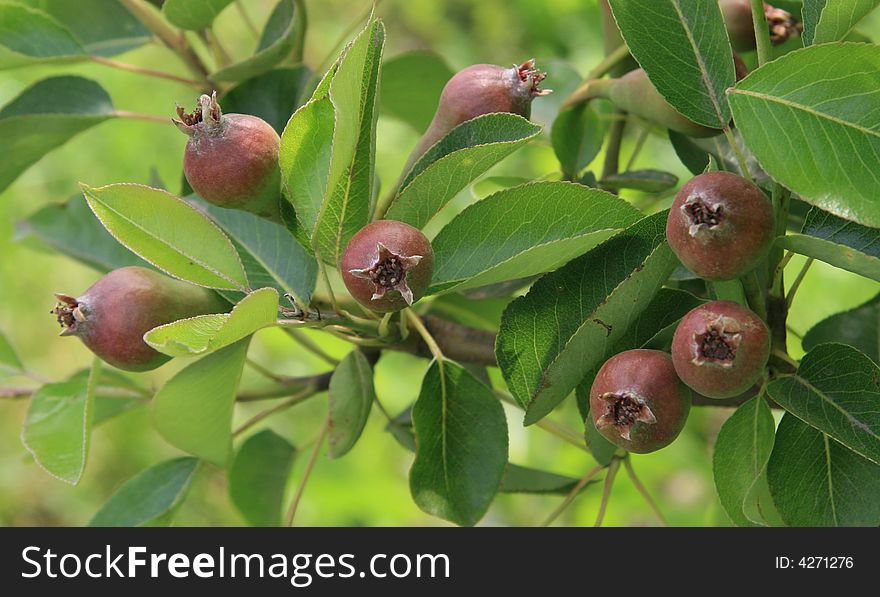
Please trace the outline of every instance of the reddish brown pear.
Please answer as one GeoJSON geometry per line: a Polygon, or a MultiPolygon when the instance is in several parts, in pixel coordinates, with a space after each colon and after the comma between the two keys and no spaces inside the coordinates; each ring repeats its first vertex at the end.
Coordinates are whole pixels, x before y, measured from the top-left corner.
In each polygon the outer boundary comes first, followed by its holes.
{"type": "Polygon", "coordinates": [[[145,371],[155,369],[170,359],[143,342],[144,334],[155,327],[193,316],[229,311],[229,304],[213,291],[171,278],[149,269],[138,267],[126,267],[108,273],[77,298],[62,294],[56,294],[58,302],[53,311],[63,329],[60,334],[76,336],[96,355],[112,366],[129,371],[145,371]]]}
{"type": "Polygon", "coordinates": [[[667,446],[677,438],[684,426],[691,406],[691,393],[677,376],[669,354],[654,350],[635,349],[623,352],[606,361],[597,374],[590,391],[590,406],[593,423],[603,436],[616,445],[628,451],[638,453],[649,453],[667,446]]]}
{"type": "Polygon", "coordinates": [[[280,223],[280,172],[278,163],[280,139],[275,130],[265,121],[255,116],[244,114],[223,114],[215,95],[201,95],[199,105],[193,113],[187,115],[181,107],[177,109],[180,120],[173,119],[174,124],[189,137],[184,154],[184,173],[193,190],[207,202],[221,207],[248,211],[280,223]]]}
{"type": "Polygon", "coordinates": [[[363,305],[376,312],[394,312],[410,306],[422,297],[430,284],[433,270],[433,250],[429,241],[421,231],[405,223],[392,220],[378,220],[366,226],[353,237],[344,251],[341,266],[343,280],[350,294],[363,305]]]}

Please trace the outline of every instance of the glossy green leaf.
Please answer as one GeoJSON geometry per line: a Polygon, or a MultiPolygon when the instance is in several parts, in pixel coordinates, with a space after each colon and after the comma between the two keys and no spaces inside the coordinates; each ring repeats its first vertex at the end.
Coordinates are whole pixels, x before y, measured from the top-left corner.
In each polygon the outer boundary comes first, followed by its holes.
{"type": "Polygon", "coordinates": [[[309,304],[317,281],[318,268],[317,261],[291,235],[284,227],[248,212],[226,209],[204,204],[209,216],[223,229],[233,242],[243,262],[248,281],[253,288],[272,286],[281,293],[292,294],[301,305],[309,304]]]}
{"type": "Polygon", "coordinates": [[[840,343],[850,345],[872,359],[876,364],[880,365],[880,294],[863,305],[851,310],[833,315],[817,324],[807,332],[802,341],[804,350],[809,352],[820,344],[827,343],[840,343]]]}
{"type": "Polygon", "coordinates": [[[762,396],[756,396],[738,408],[734,414],[725,422],[719,433],[715,444],[713,460],[713,470],[716,490],[723,507],[733,522],[739,526],[753,526],[752,521],[744,514],[744,505],[749,496],[751,488],[765,472],[773,446],[775,435],[775,422],[769,407],[762,396]]]}
{"type": "MultiPolygon", "coordinates": [[[[568,495],[578,482],[578,479],[534,468],[508,463],[505,472],[499,492],[506,493],[540,494],[553,495],[568,495]]],[[[590,482],[583,487],[589,487],[590,482]]]]}
{"type": "Polygon", "coordinates": [[[120,242],[138,255],[170,275],[195,284],[211,288],[243,290],[248,284],[240,258],[229,240],[218,227],[203,214],[180,199],[164,191],[136,184],[116,184],[95,188],[81,184],[87,202],[94,213],[108,231],[120,242]]]}
{"type": "Polygon", "coordinates": [[[552,125],[551,138],[554,151],[566,179],[573,179],[595,159],[602,147],[605,135],[605,121],[601,120],[595,110],[587,103],[580,106],[564,110],[558,114],[552,125]]]}
{"type": "Polygon", "coordinates": [[[86,54],[84,48],[68,29],[45,12],[17,3],[1,3],[0,8],[0,69],[22,66],[36,63],[83,59],[86,54]]]}
{"type": "Polygon", "coordinates": [[[242,340],[198,360],[179,372],[160,389],[153,400],[153,416],[154,426],[167,441],[178,448],[222,467],[226,467],[232,448],[232,433],[231,426],[235,399],[246,357],[249,341],[242,340]]]}
{"type": "Polygon", "coordinates": [[[221,101],[224,112],[250,114],[261,118],[270,124],[280,135],[291,116],[301,104],[300,100],[307,82],[311,75],[311,71],[303,65],[289,67],[279,67],[244,81],[237,85],[225,94],[221,101]]]}
{"type": "Polygon", "coordinates": [[[874,280],[880,281],[880,229],[863,226],[854,222],[847,221],[814,207],[808,214],[800,234],[793,234],[778,238],[776,243],[781,247],[819,260],[874,280]]]}
{"type": "Polygon", "coordinates": [[[233,0],[165,0],[162,6],[162,11],[169,22],[178,27],[189,30],[199,30],[208,28],[220,13],[233,0]]]}
{"type": "MultiPolygon", "coordinates": [[[[64,144],[79,133],[112,117],[114,109],[110,96],[97,82],[75,76],[58,76],[39,81],[27,88],[0,110],[0,151],[5,157],[0,163],[0,191],[6,189],[18,176],[48,153],[64,144]]],[[[8,5],[0,5],[1,12],[8,5]]]]}
{"type": "Polygon", "coordinates": [[[0,377],[7,375],[14,375],[23,371],[23,366],[15,350],[5,335],[0,331],[0,377]]]}
{"type": "Polygon", "coordinates": [[[614,190],[631,189],[649,193],[659,193],[672,189],[678,184],[679,180],[676,175],[658,170],[647,169],[623,172],[603,178],[600,183],[603,187],[614,190]]]}
{"type": "Polygon", "coordinates": [[[876,74],[880,66],[880,47],[866,44],[841,43],[815,46],[790,53],[754,71],[730,91],[730,101],[737,126],[743,137],[766,171],[776,180],[797,193],[805,201],[842,218],[868,226],[880,227],[880,177],[875,166],[880,152],[880,113],[871,108],[880,97],[876,74]]]}
{"type": "Polygon", "coordinates": [[[89,450],[93,416],[92,409],[96,384],[100,373],[100,361],[96,358],[91,371],[73,377],[65,382],[46,384],[36,391],[31,398],[22,433],[22,441],[37,463],[53,477],[74,485],[80,481],[85,468],[89,450]]]}
{"type": "MultiPolygon", "coordinates": [[[[590,404],[589,395],[591,387],[591,383],[580,383],[575,390],[575,394],[578,408],[583,420],[585,430],[584,435],[585,444],[593,457],[599,465],[608,466],[617,450],[617,446],[608,441],[598,430],[595,426],[590,415],[590,404]]],[[[590,380],[596,375],[592,374],[587,376],[590,380]]]]}
{"type": "Polygon", "coordinates": [[[606,240],[621,229],[638,221],[642,215],[627,202],[611,194],[576,184],[561,182],[536,182],[501,191],[468,207],[440,232],[432,243],[435,254],[435,263],[432,292],[459,291],[554,270],[606,240]]]}
{"type": "Polygon", "coordinates": [[[343,52],[338,62],[320,83],[311,100],[295,113],[282,135],[280,162],[286,195],[294,207],[298,222],[323,260],[332,264],[337,263],[350,238],[369,221],[374,186],[376,106],[379,68],[384,41],[384,27],[380,21],[373,20],[343,52]]]}
{"type": "Polygon", "coordinates": [[[262,288],[249,294],[236,305],[230,313],[202,315],[169,323],[155,328],[146,333],[144,340],[156,350],[173,357],[180,357],[209,354],[250,336],[260,329],[276,325],[278,318],[279,295],[274,288],[262,288]]]}
{"type": "Polygon", "coordinates": [[[296,448],[287,440],[270,429],[265,429],[251,436],[242,444],[233,461],[229,473],[229,488],[230,498],[249,525],[259,527],[280,526],[285,488],[290,475],[296,454],[296,448]]]}
{"type": "Polygon", "coordinates": [[[724,92],[735,83],[734,65],[724,22],[717,2],[708,2],[704,0],[609,0],[617,24],[632,54],[647,73],[656,88],[677,111],[699,124],[714,128],[726,128],[732,116],[724,92]]]}
{"type": "Polygon", "coordinates": [[[525,424],[532,424],[547,414],[569,394],[588,372],[599,364],[609,347],[624,336],[630,325],[648,305],[679,262],[665,241],[666,211],[641,220],[596,248],[536,282],[526,296],[516,299],[505,312],[496,346],[496,353],[501,370],[513,395],[526,410],[525,424]]]}
{"type": "Polygon", "coordinates": [[[464,526],[473,526],[484,515],[500,486],[507,462],[508,440],[506,420],[502,406],[489,389],[460,366],[450,361],[439,363],[435,361],[426,373],[418,399],[413,407],[412,416],[417,442],[416,456],[410,472],[410,488],[415,503],[425,512],[464,526]]]}
{"type": "Polygon", "coordinates": [[[77,0],[73,3],[69,0],[19,0],[19,2],[43,11],[65,27],[81,44],[86,53],[101,56],[111,56],[129,51],[151,41],[152,34],[142,23],[119,2],[108,2],[104,0],[77,0]]]}
{"type": "Polygon", "coordinates": [[[829,526],[879,526],[880,522],[880,466],[854,453],[792,415],[786,414],[779,425],[767,472],[770,492],[781,516],[787,525],[800,527],[829,526]]]}
{"type": "Polygon", "coordinates": [[[301,45],[306,26],[305,14],[298,9],[302,4],[294,0],[279,0],[269,19],[261,36],[256,52],[248,58],[223,68],[211,74],[211,79],[218,81],[242,81],[270,70],[288,57],[301,45]]]}
{"type": "Polygon", "coordinates": [[[59,253],[72,258],[100,272],[108,272],[114,269],[130,266],[152,267],[118,242],[100,223],[89,208],[83,195],[77,195],[64,203],[47,205],[16,226],[17,238],[33,236],[59,253]]]}
{"type": "Polygon", "coordinates": [[[838,344],[821,344],[805,355],[795,375],[783,377],[772,381],[767,387],[768,396],[791,413],[866,458],[880,465],[880,367],[864,354],[849,346],[838,344]]]}
{"type": "Polygon", "coordinates": [[[846,38],[860,20],[873,10],[880,4],[880,0],[808,0],[804,0],[804,29],[803,36],[805,45],[819,44],[838,41],[846,38]]]}
{"type": "Polygon", "coordinates": [[[537,136],[542,131],[540,127],[517,115],[506,113],[497,113],[480,116],[459,125],[428,150],[416,163],[403,180],[398,194],[391,204],[386,218],[402,221],[421,229],[450,200],[459,192],[494,165],[537,136]]]}
{"type": "Polygon", "coordinates": [[[373,370],[370,363],[360,350],[354,349],[338,365],[331,378],[328,391],[329,427],[328,439],[329,457],[334,458],[342,457],[350,451],[358,440],[367,422],[372,405],[376,397],[373,382],[373,370]]]}
{"type": "Polygon", "coordinates": [[[392,116],[408,124],[421,134],[428,128],[437,108],[442,90],[446,83],[454,74],[443,58],[437,54],[427,51],[409,51],[387,59],[382,66],[382,80],[380,96],[380,109],[382,113],[392,116]]]}
{"type": "Polygon", "coordinates": [[[182,457],[163,462],[143,471],[123,484],[93,517],[87,526],[94,527],[131,527],[147,525],[171,513],[184,497],[196,472],[199,462],[196,458],[182,457]]]}
{"type": "Polygon", "coordinates": [[[668,133],[669,139],[679,159],[693,175],[703,174],[710,162],[710,153],[706,150],[695,143],[694,139],[675,131],[669,130],[668,133]]]}

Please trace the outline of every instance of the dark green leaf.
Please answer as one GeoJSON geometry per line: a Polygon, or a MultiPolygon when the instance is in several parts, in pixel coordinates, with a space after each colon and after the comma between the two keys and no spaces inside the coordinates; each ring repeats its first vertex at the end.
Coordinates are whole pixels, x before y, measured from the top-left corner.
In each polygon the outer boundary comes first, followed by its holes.
{"type": "Polygon", "coordinates": [[[785,523],[791,526],[865,526],[876,527],[880,524],[880,466],[854,453],[792,415],[786,414],[779,425],[767,473],[771,495],[785,523]]]}
{"type": "MultiPolygon", "coordinates": [[[[578,479],[524,466],[508,463],[499,492],[504,493],[544,494],[557,495],[568,495],[578,482],[578,479]]],[[[583,487],[589,487],[589,483],[583,487]]]]}
{"type": "Polygon", "coordinates": [[[496,346],[499,365],[513,395],[526,410],[525,424],[531,424],[545,416],[570,393],[586,374],[600,364],[610,347],[621,338],[654,297],[677,265],[677,260],[665,241],[666,211],[643,219],[588,253],[536,282],[527,296],[516,299],[505,312],[496,346]]]}
{"type": "Polygon", "coordinates": [[[670,141],[676,153],[680,160],[688,169],[692,174],[697,175],[702,174],[706,169],[710,160],[710,153],[695,143],[693,139],[675,131],[669,130],[668,132],[670,141]]]}
{"type": "Polygon", "coordinates": [[[211,79],[218,81],[242,81],[270,70],[291,55],[301,45],[306,26],[305,15],[296,8],[302,5],[294,0],[279,0],[269,19],[261,36],[256,52],[248,58],[219,70],[211,74],[211,79]]]}
{"type": "Polygon", "coordinates": [[[234,458],[229,473],[229,490],[231,499],[249,525],[259,527],[279,526],[281,522],[281,514],[285,489],[296,454],[296,448],[287,440],[269,429],[265,429],[249,437],[243,444],[234,458]]]}
{"type": "Polygon", "coordinates": [[[714,128],[726,128],[732,116],[725,95],[726,89],[734,85],[735,77],[732,55],[723,19],[717,2],[708,2],[704,0],[610,0],[615,19],[630,50],[657,89],[675,109],[698,124],[714,128]]]}
{"type": "MultiPolygon", "coordinates": [[[[0,153],[5,156],[0,165],[0,191],[6,189],[18,176],[48,153],[64,144],[79,133],[112,117],[114,109],[110,96],[97,82],[74,76],[60,76],[42,80],[30,86],[0,110],[0,153]]],[[[3,11],[12,5],[0,5],[0,15],[3,11]]],[[[0,16],[0,30],[2,28],[2,16],[0,16]]]]}
{"type": "Polygon", "coordinates": [[[732,416],[722,426],[715,444],[713,460],[713,467],[715,486],[721,503],[731,520],[739,526],[754,526],[744,512],[744,504],[749,497],[751,488],[765,472],[773,446],[775,434],[775,422],[769,407],[762,396],[756,396],[738,408],[732,416]]]}
{"type": "Polygon", "coordinates": [[[282,67],[274,69],[240,83],[224,95],[222,99],[223,110],[228,113],[242,113],[257,116],[269,123],[280,135],[291,116],[300,105],[300,99],[311,72],[307,67],[300,65],[292,67],[282,67]]]}
{"type": "Polygon", "coordinates": [[[841,43],[815,46],[788,54],[752,72],[730,92],[730,101],[739,131],[766,171],[776,180],[800,195],[802,199],[842,218],[868,226],[880,227],[880,181],[875,168],[876,157],[880,154],[880,113],[870,108],[880,93],[875,76],[880,66],[880,47],[874,45],[841,43]]]}
{"type": "Polygon", "coordinates": [[[461,525],[472,526],[482,518],[499,488],[507,462],[508,441],[506,421],[502,406],[489,389],[452,361],[435,362],[426,373],[418,400],[414,406],[412,414],[417,443],[416,457],[410,472],[410,486],[413,499],[423,511],[461,525]]]}
{"type": "Polygon", "coordinates": [[[355,349],[340,362],[331,378],[328,391],[329,405],[328,423],[329,427],[328,439],[329,457],[338,458],[345,455],[352,449],[359,438],[366,424],[375,396],[373,381],[373,370],[370,363],[360,350],[355,349]]]}
{"type": "Polygon", "coordinates": [[[150,524],[170,513],[182,500],[188,489],[199,463],[196,458],[184,457],[163,462],[144,471],[124,483],[94,516],[87,526],[94,527],[132,527],[150,524]]]}
{"type": "Polygon", "coordinates": [[[777,240],[779,246],[820,260],[840,268],[880,282],[880,229],[867,227],[838,217],[814,207],[808,214],[800,234],[794,234],[781,237],[777,240]]]}
{"type": "Polygon", "coordinates": [[[162,11],[169,22],[183,29],[192,30],[200,30],[209,28],[219,13],[234,0],[163,0],[162,11]]]}
{"type": "Polygon", "coordinates": [[[380,97],[380,108],[382,112],[404,121],[421,134],[427,129],[437,108],[441,92],[446,83],[454,74],[441,56],[432,52],[424,51],[411,51],[387,59],[382,66],[382,81],[380,97]]]}
{"type": "Polygon", "coordinates": [[[403,180],[398,194],[388,210],[387,217],[421,228],[454,196],[495,164],[538,135],[541,131],[540,127],[517,115],[506,113],[485,114],[459,125],[428,150],[416,163],[403,180]]]}
{"type": "Polygon", "coordinates": [[[878,6],[880,0],[834,0],[830,2],[826,0],[804,0],[804,45],[819,44],[839,41],[846,38],[859,21],[878,6]]]}
{"type": "Polygon", "coordinates": [[[811,351],[820,344],[832,342],[850,345],[871,358],[876,364],[880,365],[880,294],[863,305],[851,310],[833,315],[817,324],[807,332],[803,339],[803,348],[807,351],[811,351]]]}
{"type": "Polygon", "coordinates": [[[0,69],[15,67],[42,62],[80,59],[85,57],[85,51],[81,44],[68,29],[43,11],[15,3],[2,3],[0,7],[0,69]]]}
{"type": "Polygon", "coordinates": [[[435,261],[432,292],[459,291],[552,271],[604,241],[621,229],[638,221],[642,215],[624,200],[605,192],[566,182],[536,182],[501,191],[468,207],[440,232],[433,242],[435,261]]]}
{"type": "Polygon", "coordinates": [[[118,242],[100,223],[89,208],[83,195],[78,195],[62,204],[51,204],[43,207],[17,226],[18,237],[32,235],[61,254],[71,257],[101,272],[108,272],[114,269],[130,266],[153,267],[118,242]]]}
{"type": "Polygon", "coordinates": [[[784,377],[771,382],[767,387],[768,396],[791,413],[866,458],[880,465],[880,369],[870,358],[852,347],[840,344],[821,344],[805,355],[801,362],[796,375],[784,377]]]}
{"type": "Polygon", "coordinates": [[[553,123],[551,134],[553,148],[565,177],[570,180],[574,180],[579,172],[590,165],[601,149],[603,144],[606,127],[593,108],[587,103],[580,106],[564,110],[558,114],[553,123]]]}

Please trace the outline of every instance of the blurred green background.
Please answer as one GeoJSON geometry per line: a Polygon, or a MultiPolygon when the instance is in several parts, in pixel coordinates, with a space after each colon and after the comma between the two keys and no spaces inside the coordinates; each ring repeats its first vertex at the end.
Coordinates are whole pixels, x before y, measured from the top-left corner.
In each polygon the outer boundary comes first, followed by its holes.
{"type": "MultiPolygon", "coordinates": [[[[77,295],[100,275],[66,257],[51,253],[33,239],[17,240],[16,224],[45,204],[64,201],[77,193],[79,180],[94,186],[117,182],[153,183],[156,177],[177,190],[185,137],[169,124],[116,119],[85,132],[26,172],[0,196],[0,324],[31,371],[58,380],[90,364],[90,353],[75,340],[59,338],[57,324],[48,313],[57,291],[77,295]]],[[[602,59],[598,10],[594,0],[384,0],[377,10],[387,24],[386,58],[412,49],[433,49],[455,70],[480,61],[507,65],[533,57],[546,66],[551,58],[565,60],[582,75],[602,59]]],[[[52,478],[35,464],[18,439],[28,402],[0,399],[0,525],[83,525],[123,481],[149,466],[179,454],[151,429],[149,408],[136,409],[95,429],[85,478],[75,488],[52,478]]],[[[319,459],[296,518],[300,525],[438,525],[443,523],[420,512],[409,496],[407,474],[412,458],[384,429],[384,419],[375,411],[357,448],[342,460],[319,459]]],[[[634,457],[634,465],[672,525],[728,525],[714,493],[711,475],[712,443],[729,409],[696,408],[681,439],[659,453],[634,457]]],[[[191,107],[197,95],[188,87],[91,64],[35,67],[0,72],[0,106],[31,83],[56,73],[74,73],[98,80],[111,94],[118,109],[170,117],[176,102],[191,107]]],[[[817,262],[808,273],[791,313],[791,353],[798,358],[802,353],[798,337],[823,318],[866,302],[880,290],[880,285],[817,262]]],[[[520,412],[509,409],[510,461],[580,478],[594,464],[589,456],[537,428],[523,429],[520,412]]],[[[310,12],[305,61],[312,66],[322,63],[341,34],[369,7],[363,0],[306,0],[310,12]]],[[[242,525],[242,520],[228,499],[223,471],[205,466],[175,520],[178,525],[242,525]]],[[[415,400],[427,362],[402,354],[388,354],[377,365],[376,388],[381,401],[395,414],[415,400]]],[[[280,374],[300,375],[321,372],[328,367],[275,329],[258,333],[250,357],[280,374]]],[[[325,413],[325,401],[318,398],[265,423],[294,442],[301,450],[288,489],[294,491],[325,413]]],[[[500,495],[481,525],[531,525],[539,523],[560,503],[560,496],[500,495]]],[[[395,180],[418,136],[406,124],[384,117],[379,121],[377,157],[380,180],[395,180]]],[[[551,175],[559,168],[546,135],[491,171],[492,176],[540,177],[551,175]]],[[[651,525],[657,523],[626,475],[620,474],[605,519],[607,525],[651,525]]],[[[215,27],[226,48],[240,58],[252,51],[256,41],[231,7],[220,15],[215,27]]],[[[688,176],[664,137],[652,134],[633,167],[656,168],[688,176]]],[[[187,75],[185,68],[169,51],[152,43],[115,58],[130,63],[187,75]]],[[[601,493],[596,486],[589,488],[556,524],[593,524],[601,493]]],[[[245,0],[246,9],[260,27],[273,7],[272,0],[245,0]]],[[[457,197],[447,214],[486,194],[491,184],[483,183],[457,197]]],[[[583,429],[572,399],[553,418],[577,429],[583,429]]],[[[176,361],[143,378],[156,388],[183,365],[176,361]]],[[[342,356],[349,346],[324,335],[312,334],[331,354],[342,356]]],[[[880,31],[880,20],[875,15],[860,26],[861,32],[872,37],[880,31]]],[[[243,386],[256,389],[268,382],[248,369],[243,386]]],[[[623,146],[624,161],[635,143],[638,131],[632,126],[623,146]]],[[[262,406],[239,407],[235,419],[239,423],[262,406]]],[[[804,262],[796,257],[790,265],[789,282],[804,262]]],[[[11,379],[2,385],[27,385],[27,379],[11,379]]],[[[536,103],[536,120],[543,116],[536,103]]],[[[554,88],[552,76],[544,87],[554,88]]]]}

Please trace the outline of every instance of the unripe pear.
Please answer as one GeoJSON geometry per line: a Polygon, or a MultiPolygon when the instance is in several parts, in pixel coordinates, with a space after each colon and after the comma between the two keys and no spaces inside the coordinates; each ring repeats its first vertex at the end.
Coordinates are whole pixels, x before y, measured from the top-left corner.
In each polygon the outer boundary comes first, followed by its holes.
{"type": "Polygon", "coordinates": [[[194,191],[206,201],[221,207],[248,211],[280,223],[280,171],[278,163],[280,138],[272,126],[258,117],[245,114],[222,114],[215,95],[202,95],[199,99],[199,107],[191,114],[186,114],[180,106],[177,110],[180,120],[173,119],[174,124],[189,137],[184,156],[184,173],[194,191]]]}
{"type": "Polygon", "coordinates": [[[154,369],[168,361],[169,357],[156,351],[143,340],[144,334],[154,328],[177,320],[201,315],[228,311],[230,305],[213,291],[171,278],[152,270],[140,267],[125,267],[108,273],[77,298],[62,294],[56,294],[58,302],[53,311],[63,329],[61,335],[78,337],[96,355],[112,366],[129,371],[146,371],[154,369]]]}

